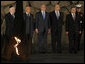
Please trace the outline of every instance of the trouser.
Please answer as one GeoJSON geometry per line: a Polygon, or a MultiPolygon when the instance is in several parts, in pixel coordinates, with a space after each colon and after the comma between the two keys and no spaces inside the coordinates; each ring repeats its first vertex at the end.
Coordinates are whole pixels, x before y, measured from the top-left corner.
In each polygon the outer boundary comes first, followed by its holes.
{"type": "Polygon", "coordinates": [[[52,48],[53,52],[57,52],[55,51],[61,52],[61,32],[55,31],[57,32],[52,32],[51,35],[52,41],[51,45],[52,43],[52,48]]]}
{"type": "Polygon", "coordinates": [[[47,31],[45,29],[43,32],[39,32],[38,35],[38,51],[41,52],[46,52],[47,50],[47,31]]]}
{"type": "Polygon", "coordinates": [[[32,51],[32,38],[29,34],[27,35],[26,36],[26,40],[25,44],[26,42],[25,47],[25,52],[27,57],[29,57],[31,55],[32,51]]]}
{"type": "Polygon", "coordinates": [[[80,43],[82,34],[79,34],[78,37],[78,50],[80,50],[80,43]]]}
{"type": "Polygon", "coordinates": [[[11,58],[12,53],[16,53],[15,52],[14,46],[15,44],[12,38],[8,36],[5,36],[5,46],[4,50],[3,55],[5,59],[10,60],[11,58]]]}
{"type": "Polygon", "coordinates": [[[4,39],[5,41],[5,36],[4,35],[2,36],[1,34],[1,53],[3,57],[4,47],[5,49],[5,44],[4,39]]]}
{"type": "Polygon", "coordinates": [[[77,32],[72,32],[70,33],[69,34],[69,51],[72,51],[70,52],[75,51],[77,52],[78,44],[78,36],[77,32]]]}

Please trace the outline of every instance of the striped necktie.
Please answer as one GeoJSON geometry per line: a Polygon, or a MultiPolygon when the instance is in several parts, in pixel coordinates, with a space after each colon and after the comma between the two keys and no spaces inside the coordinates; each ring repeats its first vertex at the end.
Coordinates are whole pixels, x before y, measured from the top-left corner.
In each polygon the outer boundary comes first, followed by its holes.
{"type": "Polygon", "coordinates": [[[57,19],[59,19],[59,12],[56,12],[57,19]]]}
{"type": "Polygon", "coordinates": [[[73,13],[73,20],[75,20],[75,13],[73,13]]]}
{"type": "Polygon", "coordinates": [[[45,12],[43,12],[42,15],[43,15],[43,19],[45,19],[45,12]]]}

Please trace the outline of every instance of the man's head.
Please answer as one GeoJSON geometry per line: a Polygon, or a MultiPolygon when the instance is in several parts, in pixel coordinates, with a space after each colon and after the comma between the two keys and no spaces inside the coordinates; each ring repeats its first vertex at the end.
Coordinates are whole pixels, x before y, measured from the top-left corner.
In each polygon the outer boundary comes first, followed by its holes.
{"type": "Polygon", "coordinates": [[[55,6],[55,10],[58,11],[60,10],[60,8],[59,4],[56,4],[55,6]]]}
{"type": "Polygon", "coordinates": [[[78,12],[81,12],[81,8],[76,8],[77,13],[78,12]]]}
{"type": "Polygon", "coordinates": [[[41,11],[45,11],[46,10],[46,6],[47,5],[43,4],[41,6],[41,11]]]}
{"type": "Polygon", "coordinates": [[[81,7],[82,5],[81,4],[77,4],[76,7],[76,11],[79,12],[81,11],[81,7]]]}
{"type": "Polygon", "coordinates": [[[13,14],[15,13],[15,7],[11,5],[10,7],[9,5],[9,12],[13,14]]]}
{"type": "Polygon", "coordinates": [[[30,6],[27,5],[25,9],[25,12],[30,13],[31,11],[31,10],[30,6]]]}
{"type": "Polygon", "coordinates": [[[71,13],[75,13],[76,11],[76,7],[71,7],[71,13]]]}

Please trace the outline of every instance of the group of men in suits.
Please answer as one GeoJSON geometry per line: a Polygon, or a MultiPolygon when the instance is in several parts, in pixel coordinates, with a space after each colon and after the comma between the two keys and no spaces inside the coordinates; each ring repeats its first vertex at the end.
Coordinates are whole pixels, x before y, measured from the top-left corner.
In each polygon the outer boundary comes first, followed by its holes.
{"type": "MultiPolygon", "coordinates": [[[[52,50],[55,54],[56,52],[58,53],[62,53],[61,39],[62,27],[64,14],[61,11],[60,13],[60,8],[59,4],[56,4],[55,6],[55,10],[51,12],[50,13],[46,12],[46,7],[43,3],[43,5],[41,5],[41,9],[40,11],[36,13],[35,18],[35,31],[38,35],[38,49],[40,53],[45,53],[47,50],[47,34],[50,33],[51,33],[52,43],[51,42],[52,46],[52,50]]],[[[79,44],[78,43],[78,42],[81,43],[77,40],[81,40],[80,39],[79,33],[80,35],[82,30],[83,30],[81,24],[82,23],[84,18],[81,18],[84,16],[79,13],[81,12],[77,12],[76,14],[76,8],[74,7],[71,8],[71,13],[67,15],[66,20],[66,34],[68,34],[69,38],[69,52],[72,53],[74,51],[76,54],[78,50],[76,50],[80,48],[77,48],[81,45],[79,44]]],[[[29,53],[29,49],[31,51],[30,47],[33,45],[31,45],[32,43],[32,38],[34,29],[33,28],[34,24],[33,15],[31,13],[31,8],[30,6],[26,6],[25,11],[24,15],[23,13],[24,23],[25,28],[26,40],[26,49],[27,53],[26,55],[27,57],[29,53]]],[[[8,43],[11,37],[14,25],[13,24],[15,16],[14,13],[15,13],[15,9],[12,5],[10,8],[10,12],[8,14],[7,13],[5,17],[6,23],[6,30],[5,34],[7,35],[8,42],[7,40],[8,43]]]]}

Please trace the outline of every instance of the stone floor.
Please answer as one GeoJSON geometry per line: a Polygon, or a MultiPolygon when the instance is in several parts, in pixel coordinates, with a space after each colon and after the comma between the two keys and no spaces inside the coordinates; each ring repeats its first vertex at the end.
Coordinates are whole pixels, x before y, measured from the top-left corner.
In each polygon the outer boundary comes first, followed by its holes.
{"type": "MultiPolygon", "coordinates": [[[[30,59],[25,61],[22,61],[17,58],[16,57],[16,61],[15,58],[12,59],[15,59],[8,63],[84,63],[84,51],[82,50],[80,51],[76,54],[71,54],[64,50],[62,54],[52,53],[40,54],[36,54],[36,53],[31,55],[30,59]]],[[[6,63],[6,61],[2,61],[2,63],[6,63]]]]}
{"type": "MultiPolygon", "coordinates": [[[[23,61],[18,58],[14,58],[16,57],[14,55],[9,63],[84,63],[84,48],[82,43],[81,47],[81,50],[76,54],[71,54],[68,52],[68,48],[67,47],[65,48],[64,46],[62,53],[61,54],[57,53],[53,53],[51,50],[51,48],[49,48],[47,53],[43,54],[38,53],[33,50],[33,52],[30,58],[30,59],[23,61]]],[[[8,63],[3,59],[2,59],[2,63],[8,63]]]]}
{"type": "Polygon", "coordinates": [[[77,54],[69,54],[69,53],[65,51],[61,54],[51,53],[47,54],[49,53],[45,54],[36,54],[32,55],[29,61],[29,63],[84,63],[84,54],[83,53],[85,52],[81,51],[77,54]]]}

